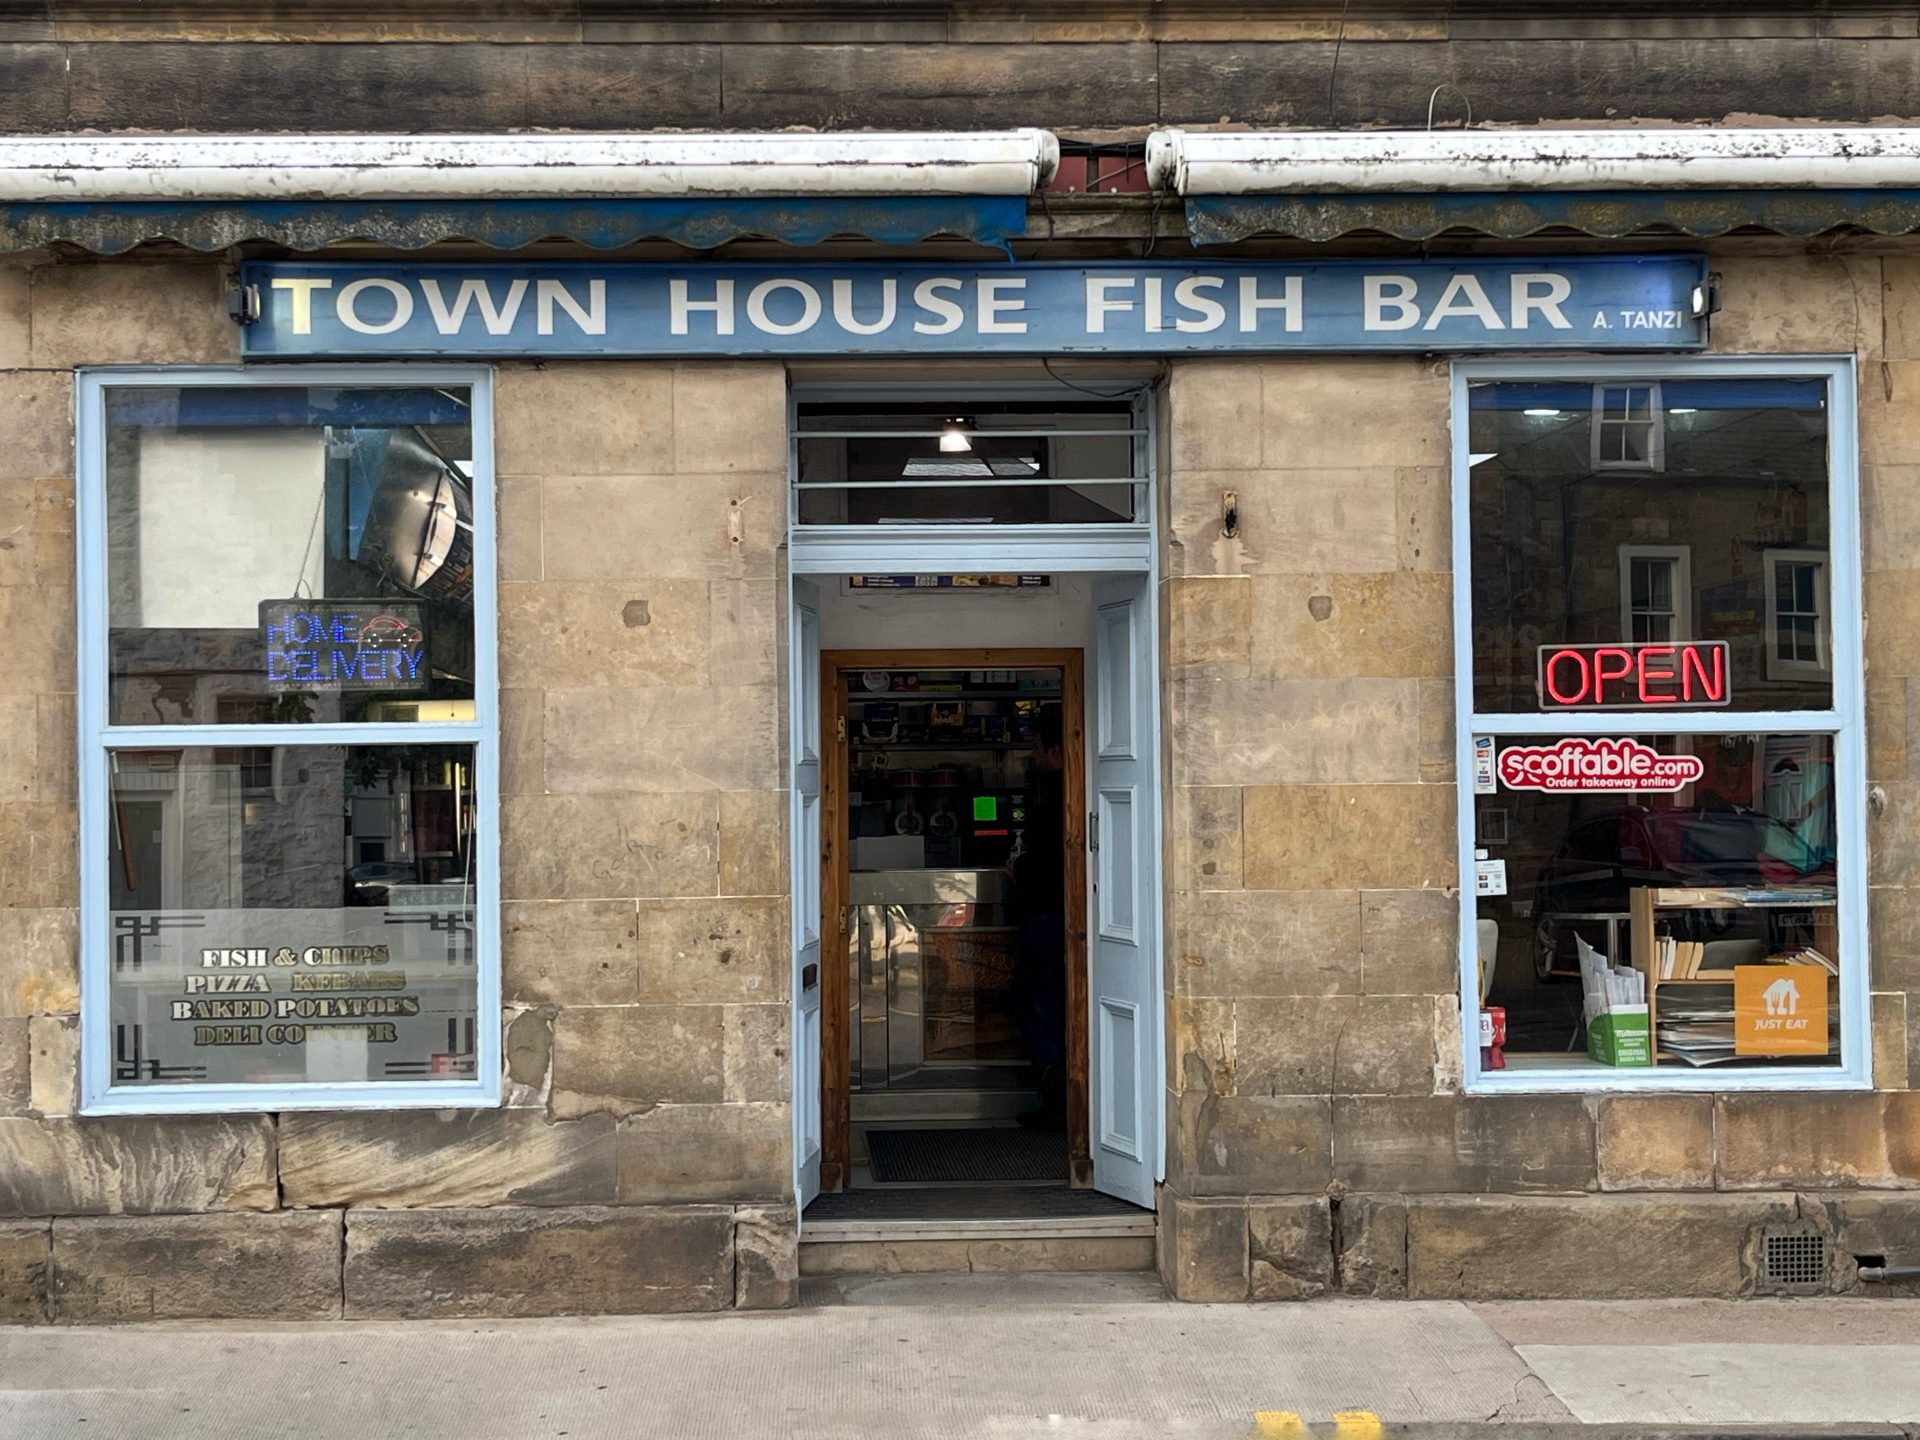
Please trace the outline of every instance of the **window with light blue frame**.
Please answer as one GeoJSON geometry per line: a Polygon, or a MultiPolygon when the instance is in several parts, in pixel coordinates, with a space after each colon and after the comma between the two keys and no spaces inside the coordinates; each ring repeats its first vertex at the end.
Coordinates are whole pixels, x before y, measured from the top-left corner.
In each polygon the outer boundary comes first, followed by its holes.
{"type": "Polygon", "coordinates": [[[84,1104],[89,1113],[496,1103],[499,1091],[494,593],[488,378],[483,370],[389,367],[259,372],[83,371],[79,387],[80,705],[84,1104]]]}
{"type": "Polygon", "coordinates": [[[1456,635],[1465,1065],[1472,1089],[1860,1087],[1869,1082],[1859,537],[1852,371],[1846,360],[1459,362],[1454,373],[1456,635]]]}

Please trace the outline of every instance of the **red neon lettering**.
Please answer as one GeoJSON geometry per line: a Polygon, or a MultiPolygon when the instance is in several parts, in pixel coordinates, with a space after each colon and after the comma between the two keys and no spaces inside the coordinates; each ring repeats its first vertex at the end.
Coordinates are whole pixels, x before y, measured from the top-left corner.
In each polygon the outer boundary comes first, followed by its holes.
{"type": "Polygon", "coordinates": [[[1656,669],[1648,662],[1655,656],[1672,657],[1675,647],[1667,646],[1644,647],[1639,653],[1639,664],[1640,668],[1638,688],[1639,699],[1643,703],[1674,703],[1678,697],[1672,693],[1660,693],[1649,690],[1649,681],[1673,681],[1676,672],[1670,667],[1663,670],[1656,669]]]}
{"type": "Polygon", "coordinates": [[[1555,703],[1563,705],[1579,704],[1586,694],[1589,682],[1588,664],[1586,658],[1579,650],[1564,649],[1554,654],[1548,659],[1545,671],[1545,680],[1548,694],[1555,703]],[[1570,693],[1563,693],[1556,684],[1556,669],[1562,660],[1569,659],[1575,663],[1580,677],[1578,688],[1570,693]]]}
{"type": "Polygon", "coordinates": [[[1725,649],[1718,646],[1711,647],[1712,669],[1710,676],[1699,647],[1690,645],[1683,648],[1681,654],[1682,694],[1689,703],[1694,702],[1692,679],[1697,673],[1702,689],[1702,699],[1708,703],[1718,703],[1726,699],[1725,649]]]}
{"type": "Polygon", "coordinates": [[[1594,698],[1597,703],[1605,703],[1608,681],[1626,679],[1634,672],[1633,654],[1624,648],[1603,647],[1595,650],[1593,658],[1593,682],[1594,698]],[[1621,667],[1616,671],[1608,667],[1608,658],[1617,658],[1621,667]]]}

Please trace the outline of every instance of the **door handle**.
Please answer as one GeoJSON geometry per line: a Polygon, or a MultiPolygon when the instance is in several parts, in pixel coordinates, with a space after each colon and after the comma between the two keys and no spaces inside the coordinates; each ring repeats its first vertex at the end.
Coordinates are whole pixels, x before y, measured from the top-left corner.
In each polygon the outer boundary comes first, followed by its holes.
{"type": "Polygon", "coordinates": [[[1088,818],[1089,824],[1088,829],[1089,841],[1088,848],[1090,852],[1097,852],[1099,848],[1099,818],[1097,810],[1090,810],[1088,818]]]}

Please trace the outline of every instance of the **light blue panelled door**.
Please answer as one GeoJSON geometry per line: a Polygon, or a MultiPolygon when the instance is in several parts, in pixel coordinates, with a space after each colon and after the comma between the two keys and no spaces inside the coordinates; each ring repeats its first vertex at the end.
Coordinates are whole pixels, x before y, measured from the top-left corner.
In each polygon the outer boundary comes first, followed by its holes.
{"type": "Polygon", "coordinates": [[[1090,1052],[1091,1148],[1096,1189],[1150,1208],[1158,1162],[1161,1091],[1154,1040],[1159,1009],[1158,918],[1153,848],[1158,844],[1156,752],[1153,733],[1154,652],[1147,575],[1102,580],[1095,587],[1094,711],[1089,764],[1091,817],[1090,1052]]]}
{"type": "Polygon", "coordinates": [[[821,665],[818,586],[797,578],[793,581],[790,626],[790,666],[791,686],[789,754],[792,758],[791,868],[793,968],[794,1157],[796,1200],[802,1209],[819,1193],[822,1146],[821,946],[821,826],[820,687],[821,665]]]}

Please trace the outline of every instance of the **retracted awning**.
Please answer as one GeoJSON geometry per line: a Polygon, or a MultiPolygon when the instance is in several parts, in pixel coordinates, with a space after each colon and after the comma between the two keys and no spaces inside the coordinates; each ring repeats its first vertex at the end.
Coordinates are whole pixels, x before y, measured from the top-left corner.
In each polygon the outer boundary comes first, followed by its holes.
{"type": "Polygon", "coordinates": [[[605,249],[645,239],[665,239],[703,250],[746,236],[808,244],[843,235],[899,246],[940,234],[1000,247],[1025,230],[1026,197],[1049,182],[1060,150],[1049,131],[822,134],[379,136],[40,137],[0,140],[0,249],[27,249],[62,242],[109,254],[158,238],[206,251],[258,239],[309,251],[349,238],[413,250],[446,239],[468,239],[506,250],[553,237],[605,249]]]}
{"type": "Polygon", "coordinates": [[[1554,229],[1605,238],[1642,233],[1704,237],[1746,227],[1802,237],[1848,226],[1892,235],[1920,228],[1920,128],[1736,129],[1704,127],[1661,130],[1338,132],[1155,132],[1147,148],[1153,185],[1184,197],[1190,237],[1198,245],[1230,243],[1266,233],[1323,242],[1362,230],[1418,241],[1449,232],[1516,238],[1554,229]]]}

